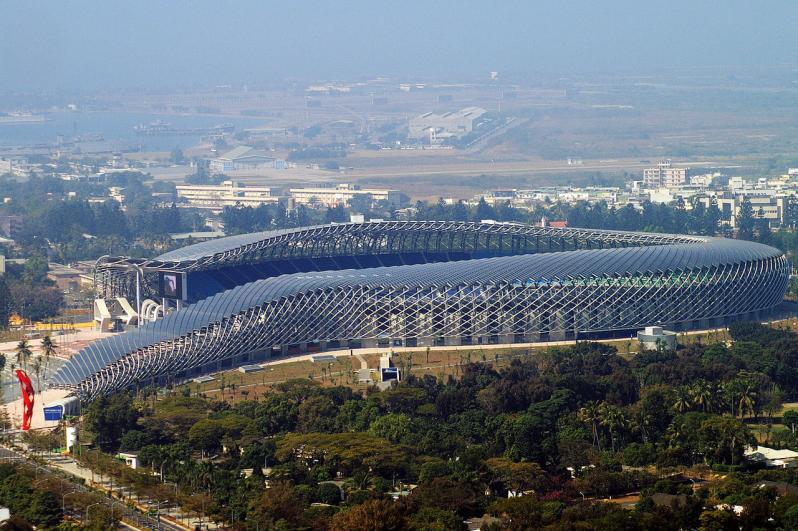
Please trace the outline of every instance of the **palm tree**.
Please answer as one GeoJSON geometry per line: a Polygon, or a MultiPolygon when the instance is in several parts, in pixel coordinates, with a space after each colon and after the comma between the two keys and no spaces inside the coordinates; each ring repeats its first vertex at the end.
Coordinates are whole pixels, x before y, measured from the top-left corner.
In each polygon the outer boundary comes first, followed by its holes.
{"type": "Polygon", "coordinates": [[[684,387],[680,387],[675,390],[676,394],[674,401],[673,408],[677,413],[683,413],[689,410],[692,406],[691,398],[690,395],[684,387]]]}
{"type": "Polygon", "coordinates": [[[40,377],[42,369],[42,361],[40,356],[35,358],[32,364],[32,369],[35,375],[36,379],[38,392],[41,393],[41,382],[40,377]]]}
{"type": "Polygon", "coordinates": [[[41,344],[43,353],[45,359],[44,368],[44,378],[46,381],[50,362],[50,358],[55,355],[58,347],[52,340],[50,336],[48,335],[41,340],[41,344]]]}
{"type": "Polygon", "coordinates": [[[602,403],[600,407],[600,411],[602,419],[601,423],[608,429],[611,437],[612,450],[615,452],[615,445],[618,435],[629,426],[628,420],[621,408],[604,403],[602,403]]]}
{"type": "Polygon", "coordinates": [[[748,385],[742,393],[739,402],[739,413],[740,417],[744,417],[745,412],[749,412],[752,418],[755,414],[756,398],[757,394],[751,385],[748,385]]]}
{"type": "Polygon", "coordinates": [[[23,340],[18,343],[16,352],[17,356],[17,363],[27,370],[27,363],[29,359],[32,354],[30,347],[27,340],[23,340]]]}
{"type": "Polygon", "coordinates": [[[601,422],[601,412],[598,403],[594,402],[589,402],[579,410],[579,417],[582,421],[591,425],[593,437],[593,442],[599,451],[601,450],[600,445],[600,439],[598,429],[598,427],[601,422]]]}
{"type": "Polygon", "coordinates": [[[654,417],[651,415],[643,412],[642,410],[638,409],[633,418],[630,419],[630,427],[640,433],[644,444],[649,442],[648,435],[648,428],[654,423],[654,417]]]}
{"type": "Polygon", "coordinates": [[[712,404],[714,396],[714,390],[712,384],[703,379],[697,381],[690,389],[690,395],[694,404],[701,407],[704,412],[712,409],[712,404]]]}

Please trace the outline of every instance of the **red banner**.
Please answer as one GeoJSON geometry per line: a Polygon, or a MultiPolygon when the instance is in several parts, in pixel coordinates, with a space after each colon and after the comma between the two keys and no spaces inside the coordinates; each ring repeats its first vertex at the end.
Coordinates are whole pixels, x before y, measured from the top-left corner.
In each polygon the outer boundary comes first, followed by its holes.
{"type": "Polygon", "coordinates": [[[20,384],[24,407],[23,410],[23,417],[22,430],[26,431],[30,429],[30,425],[33,414],[34,399],[35,393],[30,379],[25,371],[19,369],[15,371],[20,384]]]}

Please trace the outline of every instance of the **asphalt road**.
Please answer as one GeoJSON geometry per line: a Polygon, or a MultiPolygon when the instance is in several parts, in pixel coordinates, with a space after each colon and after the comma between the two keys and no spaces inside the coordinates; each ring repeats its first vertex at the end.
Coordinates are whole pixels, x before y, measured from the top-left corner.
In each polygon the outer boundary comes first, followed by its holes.
{"type": "MultiPolygon", "coordinates": [[[[131,509],[121,501],[104,497],[103,502],[117,514],[123,514],[127,520],[140,529],[146,529],[170,531],[185,531],[185,529],[164,520],[159,521],[155,518],[143,514],[131,509]]],[[[49,466],[39,464],[30,460],[25,455],[0,445],[0,462],[20,462],[32,467],[38,467],[42,469],[46,469],[48,474],[54,477],[67,479],[75,491],[88,493],[93,491],[83,484],[72,480],[71,476],[63,474],[49,466]]],[[[67,510],[67,514],[85,520],[85,514],[73,507],[67,510]]]]}

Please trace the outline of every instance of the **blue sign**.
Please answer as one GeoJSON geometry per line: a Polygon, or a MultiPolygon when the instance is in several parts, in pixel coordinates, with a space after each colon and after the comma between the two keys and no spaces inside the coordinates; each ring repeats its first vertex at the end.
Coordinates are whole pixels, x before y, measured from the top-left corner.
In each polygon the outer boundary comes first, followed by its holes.
{"type": "Polygon", "coordinates": [[[387,368],[381,368],[382,376],[382,381],[397,380],[399,379],[399,369],[395,367],[391,367],[387,368]]]}
{"type": "Polygon", "coordinates": [[[58,421],[62,420],[63,416],[63,408],[62,404],[57,406],[44,407],[44,417],[45,421],[58,421]]]}

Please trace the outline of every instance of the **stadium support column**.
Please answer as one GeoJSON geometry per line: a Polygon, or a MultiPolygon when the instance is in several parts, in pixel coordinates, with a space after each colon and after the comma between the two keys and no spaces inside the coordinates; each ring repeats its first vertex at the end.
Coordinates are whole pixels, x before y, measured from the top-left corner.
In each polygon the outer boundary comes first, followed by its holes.
{"type": "Polygon", "coordinates": [[[137,315],[136,322],[136,326],[140,328],[142,320],[141,311],[141,270],[139,266],[134,266],[136,273],[136,309],[137,315]]]}

